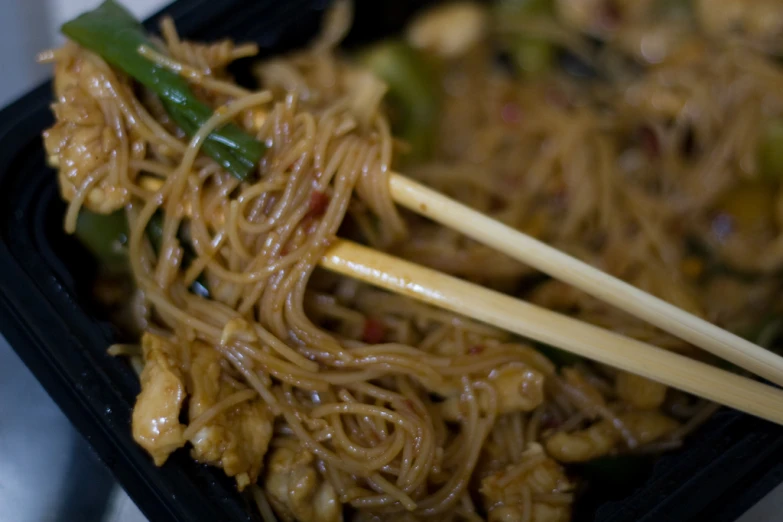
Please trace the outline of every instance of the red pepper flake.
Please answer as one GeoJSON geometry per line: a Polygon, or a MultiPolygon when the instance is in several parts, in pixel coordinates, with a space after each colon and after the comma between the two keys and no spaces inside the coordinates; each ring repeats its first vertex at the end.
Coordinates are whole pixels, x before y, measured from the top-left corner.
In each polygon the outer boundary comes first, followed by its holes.
{"type": "Polygon", "coordinates": [[[482,345],[474,345],[468,350],[468,354],[471,355],[477,355],[482,353],[485,349],[486,348],[482,345]]]}
{"type": "Polygon", "coordinates": [[[544,96],[545,100],[547,104],[556,108],[567,110],[570,106],[570,101],[566,93],[560,89],[556,87],[551,87],[546,89],[544,96]]]}
{"type": "Polygon", "coordinates": [[[599,12],[599,25],[604,30],[612,31],[618,27],[622,21],[622,12],[619,6],[615,0],[609,0],[604,3],[603,7],[599,12]]]}
{"type": "Polygon", "coordinates": [[[323,191],[314,190],[311,195],[309,207],[309,215],[313,217],[320,217],[324,215],[331,199],[323,191]]]}
{"type": "Polygon", "coordinates": [[[650,126],[641,126],[638,132],[641,147],[645,154],[650,159],[657,159],[660,155],[661,151],[660,142],[656,133],[650,126]]]}
{"type": "Polygon", "coordinates": [[[378,319],[368,318],[365,321],[362,337],[363,341],[370,344],[377,344],[381,342],[385,336],[386,330],[384,325],[378,319]]]}
{"type": "Polygon", "coordinates": [[[501,109],[501,118],[505,124],[513,125],[518,124],[521,120],[522,113],[520,108],[518,104],[511,102],[507,102],[509,103],[505,103],[501,109]]]}
{"type": "Polygon", "coordinates": [[[549,413],[545,413],[542,417],[541,423],[540,425],[542,430],[546,430],[555,429],[560,426],[561,422],[553,415],[549,413]]]}
{"type": "Polygon", "coordinates": [[[413,401],[409,399],[406,399],[404,402],[405,406],[409,409],[413,411],[416,411],[416,409],[415,405],[413,401]]]}

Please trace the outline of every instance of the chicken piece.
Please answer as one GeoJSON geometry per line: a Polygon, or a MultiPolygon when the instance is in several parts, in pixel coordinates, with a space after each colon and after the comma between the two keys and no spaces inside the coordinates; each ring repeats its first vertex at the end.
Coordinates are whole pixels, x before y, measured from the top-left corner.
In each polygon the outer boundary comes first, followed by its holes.
{"type": "Polygon", "coordinates": [[[725,37],[736,34],[745,38],[771,52],[780,51],[783,47],[781,40],[783,33],[783,4],[778,0],[697,0],[695,4],[696,15],[699,23],[705,32],[716,37],[725,37]]]}
{"type": "MultiPolygon", "coordinates": [[[[65,200],[72,201],[85,184],[89,183],[101,167],[107,168],[121,146],[118,131],[130,138],[129,156],[136,158],[144,157],[146,145],[131,133],[118,109],[112,106],[111,102],[116,96],[115,89],[130,89],[126,82],[117,79],[110,81],[107,77],[107,72],[98,66],[94,57],[88,56],[85,51],[70,49],[66,46],[55,64],[54,90],[57,100],[52,107],[57,122],[43,133],[44,143],[50,163],[59,169],[58,177],[61,194],[65,200]]],[[[121,183],[118,174],[110,169],[90,190],[84,204],[89,209],[99,213],[108,214],[124,206],[130,200],[130,193],[121,183]]]]}
{"type": "Polygon", "coordinates": [[[555,461],[545,455],[542,446],[534,443],[524,452],[522,462],[507,467],[503,470],[487,476],[481,481],[480,492],[490,522],[509,522],[521,520],[526,509],[526,498],[532,502],[530,522],[569,522],[571,513],[570,505],[551,505],[535,501],[533,496],[537,494],[547,494],[568,493],[572,491],[573,486],[566,476],[562,467],[555,461]]]}
{"type": "Polygon", "coordinates": [[[132,431],[134,440],[152,456],[156,465],[161,466],[171,453],[185,444],[183,436],[184,427],[179,421],[179,414],[186,395],[182,373],[178,366],[177,347],[164,338],[145,332],[142,338],[142,347],[145,364],[140,377],[141,387],[132,415],[132,431]]]}
{"type": "Polygon", "coordinates": [[[584,294],[574,287],[557,280],[550,280],[542,283],[533,289],[529,297],[530,301],[541,306],[555,310],[571,310],[580,307],[584,294]]]}
{"type": "Polygon", "coordinates": [[[577,369],[569,367],[562,369],[561,373],[564,380],[573,393],[572,400],[577,403],[581,411],[587,414],[592,418],[596,418],[598,414],[597,408],[606,405],[605,400],[601,393],[581,375],[577,369]]]}
{"type": "Polygon", "coordinates": [[[484,37],[488,28],[488,16],[486,10],[477,3],[462,1],[432,8],[417,17],[409,27],[407,34],[407,39],[413,46],[431,51],[441,56],[448,57],[456,57],[462,55],[484,37]]]}
{"type": "Polygon", "coordinates": [[[343,521],[342,506],[332,485],[321,477],[317,470],[314,456],[302,447],[298,452],[286,446],[273,450],[269,460],[265,483],[265,490],[269,501],[279,518],[286,522],[339,522],[343,521]]]}
{"type": "Polygon", "coordinates": [[[246,320],[242,318],[233,318],[226,322],[221,334],[220,344],[223,346],[227,346],[236,340],[250,343],[258,342],[258,337],[251,324],[246,320]]]}
{"type": "MultiPolygon", "coordinates": [[[[262,468],[264,459],[273,431],[273,416],[264,402],[259,399],[252,399],[231,407],[213,417],[190,438],[193,458],[198,461],[221,467],[228,476],[235,477],[239,490],[249,485],[255,483],[262,468]]],[[[221,382],[220,354],[211,347],[201,343],[195,343],[192,349],[190,371],[188,375],[188,386],[190,393],[189,418],[192,423],[207,410],[222,400],[234,394],[236,390],[221,382]]]]}
{"type": "MultiPolygon", "coordinates": [[[[560,432],[547,439],[545,443],[548,454],[560,462],[585,462],[608,454],[622,441],[622,436],[609,420],[602,420],[583,430],[571,433],[560,432]]],[[[621,421],[638,442],[642,445],[658,440],[674,431],[679,426],[678,422],[657,412],[632,412],[618,416],[621,421]]]]}
{"type": "MultiPolygon", "coordinates": [[[[507,363],[491,371],[487,377],[487,381],[494,389],[496,393],[497,407],[498,414],[522,411],[531,411],[543,402],[544,396],[544,374],[523,363],[507,363]]],[[[451,395],[440,405],[441,413],[446,420],[455,421],[461,419],[461,397],[457,395],[451,395]]],[[[483,390],[478,390],[478,397],[479,406],[483,412],[489,411],[491,404],[491,397],[483,390]]]]}
{"type": "Polygon", "coordinates": [[[200,342],[196,342],[192,346],[190,356],[190,370],[188,376],[188,392],[190,396],[188,414],[190,423],[216,403],[221,391],[220,377],[222,370],[220,363],[221,356],[218,351],[200,342]]]}
{"type": "Polygon", "coordinates": [[[619,372],[615,381],[615,389],[619,397],[633,406],[638,409],[647,410],[654,410],[659,408],[665,399],[667,387],[660,383],[626,372],[619,372]]]}

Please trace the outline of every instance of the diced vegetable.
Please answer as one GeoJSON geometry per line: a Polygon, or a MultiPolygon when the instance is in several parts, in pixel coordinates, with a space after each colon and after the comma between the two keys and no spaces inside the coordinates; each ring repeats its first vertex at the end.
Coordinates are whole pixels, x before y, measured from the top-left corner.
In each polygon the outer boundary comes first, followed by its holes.
{"type": "Polygon", "coordinates": [[[497,16],[509,17],[537,15],[545,15],[549,16],[555,14],[554,2],[551,0],[497,0],[494,4],[493,8],[497,16]]]}
{"type": "MultiPolygon", "coordinates": [[[[164,215],[160,210],[153,215],[149,221],[145,231],[156,254],[159,254],[161,244],[163,236],[163,223],[164,215]]],[[[190,242],[185,236],[182,225],[181,225],[178,231],[177,238],[183,251],[182,266],[186,270],[197,256],[190,242]]],[[[204,275],[200,274],[190,287],[192,292],[203,297],[209,297],[209,290],[204,275]]]]}
{"type": "Polygon", "coordinates": [[[758,345],[776,352],[779,352],[779,345],[783,332],[783,318],[776,316],[769,316],[762,320],[754,326],[742,332],[738,332],[738,335],[758,345]]]}
{"type": "Polygon", "coordinates": [[[393,122],[396,135],[408,142],[411,147],[410,158],[416,160],[428,157],[433,151],[440,105],[438,87],[423,56],[416,50],[404,42],[397,40],[388,40],[372,47],[360,56],[360,62],[389,85],[388,99],[394,114],[393,122]]]}
{"type": "Polygon", "coordinates": [[[550,69],[556,57],[556,49],[550,42],[543,40],[530,38],[522,36],[512,36],[507,39],[508,43],[508,49],[512,57],[513,62],[518,69],[525,74],[534,76],[544,72],[550,69]]]}
{"type": "Polygon", "coordinates": [[[694,14],[692,1],[687,0],[657,0],[655,7],[659,17],[671,20],[680,20],[692,18],[694,14]]]}
{"type": "MultiPolygon", "coordinates": [[[[774,315],[765,318],[755,325],[751,327],[740,329],[733,332],[743,338],[760,346],[780,355],[783,354],[783,318],[774,315]]],[[[746,370],[732,363],[716,357],[716,360],[712,361],[715,366],[730,372],[740,374],[747,374],[746,370]]]]}
{"type": "Polygon", "coordinates": [[[779,119],[775,119],[767,124],[762,132],[758,154],[758,167],[760,176],[765,179],[773,181],[778,181],[783,180],[783,120],[779,119]]]}
{"type": "MultiPolygon", "coordinates": [[[[107,0],[98,7],[64,24],[61,29],[64,35],[85,48],[98,54],[110,64],[120,69],[151,90],[160,97],[168,113],[184,132],[192,136],[212,115],[212,109],[197,99],[185,80],[175,73],[158,65],[141,55],[139,50],[142,46],[154,48],[154,44],[147,36],[142,25],[124,8],[112,0],[107,0]]],[[[265,151],[265,146],[231,123],[212,132],[203,145],[203,151],[239,179],[244,180],[248,178],[265,151]]]]}
{"type": "Polygon", "coordinates": [[[128,268],[127,250],[128,230],[125,214],[123,210],[117,211],[111,214],[98,214],[82,208],[78,217],[75,234],[80,241],[92,254],[108,272],[113,273],[127,272],[128,268]]]}
{"type": "Polygon", "coordinates": [[[534,343],[535,348],[559,368],[574,365],[584,361],[583,358],[575,354],[541,343],[534,343]]]}
{"type": "MultiPolygon", "coordinates": [[[[82,208],[79,215],[75,235],[96,258],[105,269],[111,273],[121,273],[129,271],[126,245],[129,235],[126,216],[123,210],[107,215],[94,213],[82,208]]],[[[158,211],[151,218],[145,231],[155,252],[158,254],[163,235],[163,213],[158,211]]],[[[178,238],[183,254],[182,266],[186,269],[197,256],[193,248],[180,227],[178,238]]],[[[196,279],[191,287],[192,292],[203,297],[209,297],[209,290],[203,274],[196,279]]]]}
{"type": "Polygon", "coordinates": [[[553,2],[549,0],[498,0],[493,7],[493,13],[501,33],[500,38],[503,46],[510,55],[514,65],[521,73],[534,76],[548,70],[556,60],[557,48],[549,41],[522,34],[514,27],[521,21],[539,18],[547,18],[553,16],[554,12],[553,2]]]}

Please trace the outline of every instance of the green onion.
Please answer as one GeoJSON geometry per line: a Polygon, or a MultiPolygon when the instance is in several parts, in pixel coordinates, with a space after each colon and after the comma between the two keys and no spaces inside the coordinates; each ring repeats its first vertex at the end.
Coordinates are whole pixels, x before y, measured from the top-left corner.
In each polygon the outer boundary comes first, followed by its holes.
{"type": "Polygon", "coordinates": [[[392,118],[396,134],[411,146],[410,158],[414,160],[426,158],[433,152],[440,105],[440,97],[437,84],[424,57],[415,49],[400,40],[387,40],[372,47],[360,56],[360,62],[367,67],[377,76],[387,83],[389,90],[388,97],[393,113],[396,118],[392,118]]]}
{"type": "Polygon", "coordinates": [[[75,235],[98,261],[103,269],[110,273],[123,273],[128,271],[127,242],[129,236],[125,211],[120,210],[110,214],[99,214],[82,209],[78,216],[75,235]]]}
{"type": "Polygon", "coordinates": [[[530,38],[522,36],[514,36],[508,38],[508,49],[514,63],[519,70],[529,75],[537,75],[550,69],[556,57],[556,48],[549,42],[545,40],[530,38]]]}
{"type": "MultiPolygon", "coordinates": [[[[75,235],[79,240],[90,252],[107,272],[111,274],[129,273],[129,267],[127,253],[127,243],[129,235],[125,211],[121,210],[108,215],[94,213],[82,208],[78,217],[75,235]]],[[[160,247],[163,236],[163,213],[159,210],[152,217],[148,223],[145,232],[156,254],[160,254],[160,247]]],[[[186,238],[182,226],[176,235],[183,252],[182,266],[185,270],[197,256],[190,241],[186,238]]],[[[210,294],[205,278],[202,272],[191,286],[191,291],[196,294],[208,298],[210,294]]]]}
{"type": "Polygon", "coordinates": [[[496,0],[493,5],[493,10],[496,16],[501,17],[532,16],[552,16],[556,13],[553,0],[496,0]]]}
{"type": "Polygon", "coordinates": [[[546,357],[558,368],[572,366],[578,363],[586,361],[585,359],[575,354],[541,343],[534,343],[534,348],[546,357]]]}
{"type": "Polygon", "coordinates": [[[557,53],[556,46],[549,41],[523,34],[519,26],[529,26],[534,19],[551,19],[554,15],[554,6],[552,0],[497,0],[493,5],[492,13],[500,30],[500,40],[503,47],[509,54],[515,67],[521,72],[529,76],[535,76],[550,69],[555,60],[557,53]]]}
{"type": "Polygon", "coordinates": [[[780,181],[783,177],[783,120],[777,119],[768,123],[763,130],[758,152],[758,167],[761,177],[767,180],[774,181],[780,181]]]}
{"type": "MultiPolygon", "coordinates": [[[[163,236],[163,227],[164,215],[162,211],[158,210],[150,219],[145,230],[148,238],[156,254],[159,255],[163,236]]],[[[177,234],[177,238],[183,251],[182,268],[186,270],[197,256],[190,241],[185,236],[183,228],[181,224],[177,234]]],[[[206,298],[210,295],[206,280],[202,272],[191,285],[191,291],[196,294],[206,298]]]]}
{"type": "MultiPolygon", "coordinates": [[[[61,29],[63,34],[86,49],[98,54],[110,64],[126,73],[159,96],[170,116],[185,133],[191,136],[213,115],[212,110],[198,99],[182,77],[142,56],[139,51],[142,46],[156,48],[147,36],[142,25],[123,7],[112,0],[107,0],[98,7],[64,24],[61,29]]],[[[266,147],[231,123],[212,132],[204,142],[203,151],[240,180],[246,180],[264,153],[266,147]]]]}

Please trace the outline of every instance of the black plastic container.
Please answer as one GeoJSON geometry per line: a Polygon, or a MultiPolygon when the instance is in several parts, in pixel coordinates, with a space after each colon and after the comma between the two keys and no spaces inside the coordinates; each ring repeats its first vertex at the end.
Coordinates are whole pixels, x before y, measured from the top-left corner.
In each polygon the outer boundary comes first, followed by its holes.
{"type": "MultiPolygon", "coordinates": [[[[15,350],[149,518],[154,521],[239,521],[259,518],[220,470],[195,464],[184,450],[176,453],[163,468],[156,468],[149,457],[132,441],[129,418],[139,383],[125,362],[105,354],[114,332],[91,302],[86,291],[94,267],[82,247],[61,231],[64,206],[60,200],[53,171],[46,167],[40,132],[50,124],[51,88],[47,83],[0,112],[0,328],[15,350]]],[[[627,484],[624,491],[610,481],[595,483],[577,513],[577,519],[607,522],[732,521],[783,480],[783,428],[731,411],[721,411],[689,440],[684,450],[662,457],[637,484],[627,484]]],[[[206,40],[228,37],[259,42],[263,54],[278,53],[306,43],[315,33],[328,0],[197,0],[189,2],[181,0],[163,11],[174,17],[183,36],[206,40]]],[[[410,0],[359,1],[356,10],[356,23],[347,43],[353,45],[398,31],[420,3],[410,0]]],[[[156,28],[155,17],[148,25],[156,28]]]]}

